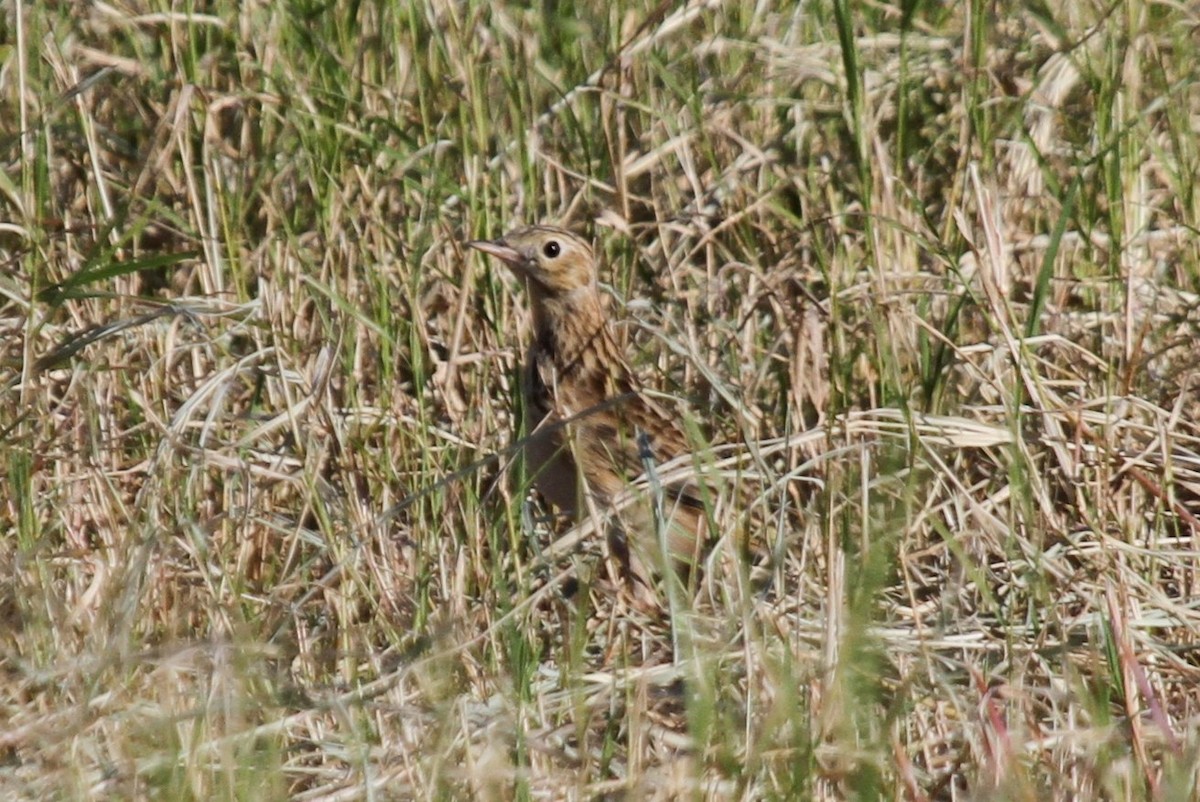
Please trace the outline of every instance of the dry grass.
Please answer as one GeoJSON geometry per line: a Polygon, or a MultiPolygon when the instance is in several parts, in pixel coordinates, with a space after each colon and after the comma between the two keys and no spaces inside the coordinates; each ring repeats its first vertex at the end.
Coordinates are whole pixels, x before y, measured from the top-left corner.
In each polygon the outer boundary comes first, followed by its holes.
{"type": "Polygon", "coordinates": [[[1200,469],[1197,218],[1200,20],[1187,4],[967,7],[624,3],[596,12],[474,3],[287,5],[214,2],[189,17],[176,6],[8,4],[0,27],[0,325],[4,332],[0,527],[0,788],[5,798],[334,799],[380,798],[1183,799],[1196,795],[1200,738],[1200,469]],[[461,242],[543,218],[595,234],[633,360],[650,385],[687,401],[693,429],[718,446],[704,460],[727,484],[753,488],[748,509],[718,505],[721,528],[769,543],[779,558],[772,586],[752,590],[725,549],[668,621],[634,613],[606,590],[597,538],[550,532],[513,459],[523,300],[461,242]]]}

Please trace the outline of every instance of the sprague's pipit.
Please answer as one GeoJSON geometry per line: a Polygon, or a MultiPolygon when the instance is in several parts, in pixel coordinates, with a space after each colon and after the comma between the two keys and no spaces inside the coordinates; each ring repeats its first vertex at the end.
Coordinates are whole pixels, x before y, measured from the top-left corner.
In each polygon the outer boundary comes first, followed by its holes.
{"type": "Polygon", "coordinates": [[[707,538],[707,519],[698,484],[682,480],[652,482],[634,503],[622,504],[633,481],[662,464],[688,452],[688,440],[669,411],[645,394],[618,348],[597,285],[597,267],[590,245],[567,230],[548,226],[532,226],[511,231],[498,239],[467,244],[502,261],[525,283],[529,297],[534,331],[521,378],[527,435],[525,454],[528,469],[539,492],[562,512],[580,521],[592,513],[609,517],[603,528],[633,582],[649,583],[647,565],[685,569],[699,561],[707,538]]]}

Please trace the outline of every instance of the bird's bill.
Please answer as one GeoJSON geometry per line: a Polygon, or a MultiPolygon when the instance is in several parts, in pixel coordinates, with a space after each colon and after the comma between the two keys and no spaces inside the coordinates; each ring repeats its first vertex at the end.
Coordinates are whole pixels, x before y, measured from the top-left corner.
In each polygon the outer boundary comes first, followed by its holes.
{"type": "Polygon", "coordinates": [[[467,242],[468,247],[476,249],[495,257],[512,266],[520,266],[524,260],[520,252],[508,245],[502,240],[480,240],[467,242]]]}

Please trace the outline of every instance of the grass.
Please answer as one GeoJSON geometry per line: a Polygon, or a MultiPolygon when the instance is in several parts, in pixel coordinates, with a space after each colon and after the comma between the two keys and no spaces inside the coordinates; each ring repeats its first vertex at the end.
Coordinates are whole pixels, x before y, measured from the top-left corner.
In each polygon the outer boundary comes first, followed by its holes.
{"type": "Polygon", "coordinates": [[[604,798],[1174,800],[1197,794],[1200,453],[1197,394],[1197,16],[1186,4],[932,4],[618,3],[593,8],[467,3],[240,4],[217,0],[204,6],[11,4],[0,28],[0,327],[4,328],[0,415],[0,782],[5,798],[233,799],[604,798]],[[669,620],[640,614],[606,591],[596,537],[552,533],[514,458],[524,298],[461,243],[534,220],[561,221],[595,238],[632,361],[651,386],[685,402],[689,426],[742,467],[728,474],[753,512],[717,503],[717,525],[776,548],[775,583],[753,591],[715,564],[669,620]]]}

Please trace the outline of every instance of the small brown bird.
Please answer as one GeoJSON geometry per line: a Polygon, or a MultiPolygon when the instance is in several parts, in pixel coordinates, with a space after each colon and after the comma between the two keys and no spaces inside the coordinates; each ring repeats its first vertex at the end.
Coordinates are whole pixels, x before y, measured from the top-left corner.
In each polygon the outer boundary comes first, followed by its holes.
{"type": "MultiPolygon", "coordinates": [[[[687,439],[669,412],[644,393],[617,346],[597,286],[597,267],[588,243],[562,228],[533,226],[513,230],[497,240],[468,242],[469,246],[502,260],[526,285],[532,313],[533,339],[527,353],[522,382],[528,438],[524,453],[533,481],[543,496],[566,514],[580,521],[592,508],[610,516],[623,492],[647,470],[689,452],[687,439]]],[[[675,480],[646,491],[637,502],[621,508],[607,528],[611,543],[634,579],[648,583],[644,563],[661,567],[667,562],[684,571],[700,559],[706,537],[707,520],[698,485],[675,480]],[[664,561],[661,543],[668,552],[664,561]]]]}

